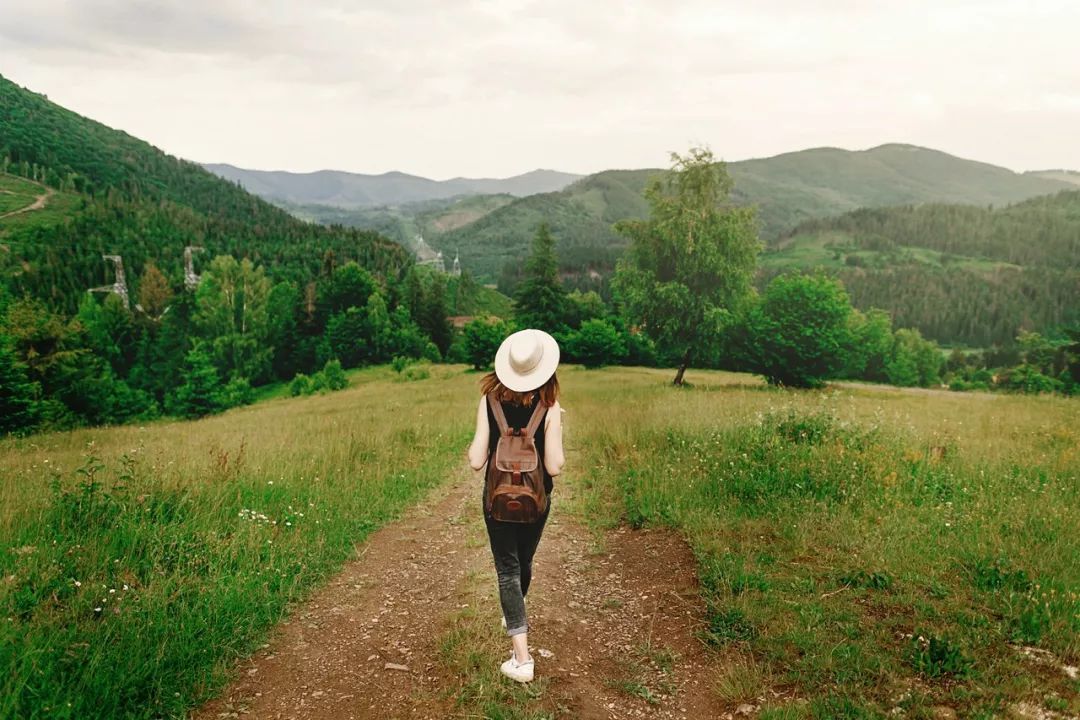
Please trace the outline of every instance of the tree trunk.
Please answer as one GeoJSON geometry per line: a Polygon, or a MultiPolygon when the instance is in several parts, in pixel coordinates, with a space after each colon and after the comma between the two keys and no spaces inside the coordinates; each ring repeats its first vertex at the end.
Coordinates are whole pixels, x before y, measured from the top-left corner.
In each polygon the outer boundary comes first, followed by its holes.
{"type": "Polygon", "coordinates": [[[688,348],[684,355],[673,382],[673,386],[682,386],[683,382],[684,374],[690,362],[692,350],[688,348]]]}

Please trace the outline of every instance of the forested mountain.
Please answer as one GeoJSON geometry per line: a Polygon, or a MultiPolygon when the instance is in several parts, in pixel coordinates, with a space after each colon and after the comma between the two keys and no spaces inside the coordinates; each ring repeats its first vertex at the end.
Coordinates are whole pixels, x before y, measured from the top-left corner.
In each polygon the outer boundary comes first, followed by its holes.
{"type": "MultiPolygon", "coordinates": [[[[857,208],[929,202],[1001,205],[1073,187],[1061,179],[1019,174],[1000,167],[959,158],[929,149],[893,144],[857,152],[828,148],[814,149],[771,157],[730,163],[728,169],[736,184],[732,197],[737,204],[756,204],[763,239],[771,243],[803,221],[839,214],[857,208]]],[[[560,192],[524,197],[468,225],[428,240],[443,251],[460,249],[462,262],[468,262],[482,278],[499,279],[508,258],[518,256],[535,231],[538,217],[548,215],[558,242],[563,271],[571,275],[585,275],[591,270],[606,274],[626,242],[612,231],[611,224],[620,219],[644,217],[647,207],[640,193],[656,170],[610,171],[585,177],[560,192]]]]}
{"type": "Polygon", "coordinates": [[[879,307],[889,310],[898,326],[919,328],[925,336],[944,342],[957,342],[978,346],[1010,343],[1022,329],[1044,331],[1080,321],[1080,191],[1073,190],[1035,198],[996,210],[980,206],[933,204],[857,210],[837,217],[806,222],[778,241],[762,258],[765,278],[785,269],[824,267],[841,277],[857,307],[879,307]]]}
{"type": "Polygon", "coordinates": [[[278,202],[300,205],[327,205],[345,208],[355,208],[394,205],[478,194],[505,194],[517,197],[560,190],[582,176],[542,169],[507,178],[456,178],[440,181],[399,172],[372,175],[329,170],[307,173],[249,170],[226,164],[204,164],[206,169],[224,178],[238,183],[250,192],[278,202]]]}
{"type": "Polygon", "coordinates": [[[253,401],[255,386],[286,380],[301,392],[341,388],[347,382],[342,370],[362,364],[446,358],[454,335],[447,315],[506,310],[506,299],[479,287],[467,273],[452,279],[416,266],[404,247],[371,231],[307,223],[189,162],[168,155],[142,141],[62,108],[0,77],[0,376],[0,434],[146,420],[162,415],[196,417],[253,401]],[[184,273],[185,246],[199,246],[192,275],[184,273]],[[122,257],[124,274],[110,261],[122,257]]]}
{"type": "Polygon", "coordinates": [[[26,292],[70,313],[74,311],[87,288],[111,282],[111,272],[102,261],[101,254],[121,254],[134,290],[146,262],[152,259],[175,285],[182,280],[182,255],[185,245],[203,245],[208,257],[221,253],[247,257],[270,266],[275,277],[301,281],[316,277],[327,263],[354,260],[375,271],[400,274],[411,261],[399,246],[369,232],[322,227],[302,222],[286,212],[193,164],[166,154],[147,143],[65,109],[0,77],[0,171],[35,181],[57,191],[43,209],[0,219],[0,263],[4,281],[16,296],[26,292]]]}

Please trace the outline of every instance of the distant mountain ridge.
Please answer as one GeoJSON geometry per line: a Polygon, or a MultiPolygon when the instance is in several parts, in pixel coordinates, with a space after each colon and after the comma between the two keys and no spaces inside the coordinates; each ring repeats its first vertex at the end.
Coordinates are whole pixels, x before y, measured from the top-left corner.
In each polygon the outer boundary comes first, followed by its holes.
{"type": "MultiPolygon", "coordinates": [[[[933,202],[1001,206],[1076,187],[1063,179],[1016,173],[1008,169],[912,145],[888,144],[857,152],[833,148],[816,148],[765,158],[726,163],[735,185],[731,200],[740,205],[757,205],[762,239],[771,244],[801,223],[858,209],[933,202]]],[[[610,170],[584,177],[561,191],[518,199],[470,223],[429,239],[436,248],[460,251],[462,261],[483,278],[499,279],[505,267],[523,252],[541,219],[550,222],[566,272],[609,271],[625,245],[625,239],[614,233],[611,225],[621,219],[645,217],[649,208],[641,194],[650,179],[663,171],[656,169],[610,170]]]]}
{"type": "Polygon", "coordinates": [[[396,171],[374,175],[332,170],[323,170],[309,173],[251,170],[224,164],[207,163],[203,167],[221,177],[238,183],[248,191],[273,201],[301,205],[329,205],[345,208],[390,206],[469,195],[506,194],[518,197],[561,190],[583,176],[553,170],[539,169],[507,178],[456,178],[440,181],[396,171]]]}

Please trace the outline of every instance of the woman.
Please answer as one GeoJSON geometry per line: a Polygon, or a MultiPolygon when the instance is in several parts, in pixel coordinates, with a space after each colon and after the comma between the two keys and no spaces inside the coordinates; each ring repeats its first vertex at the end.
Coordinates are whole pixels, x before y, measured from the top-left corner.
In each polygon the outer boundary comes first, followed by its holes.
{"type": "MultiPolygon", "coordinates": [[[[526,329],[512,334],[503,341],[496,354],[493,371],[480,380],[482,396],[477,410],[475,435],[468,452],[470,465],[475,471],[484,468],[490,461],[499,439],[498,426],[488,401],[489,394],[500,402],[507,424],[513,428],[525,428],[535,410],[545,414],[534,435],[536,449],[542,465],[544,485],[549,497],[553,488],[552,477],[560,474],[564,463],[558,381],[555,373],[560,353],[557,341],[549,334],[537,329],[526,329]]],[[[501,673],[519,682],[530,682],[534,676],[534,659],[529,655],[524,598],[531,582],[532,560],[550,511],[550,502],[536,523],[502,522],[494,519],[485,507],[484,515],[497,575],[504,623],[512,642],[513,654],[501,666],[501,673]]]]}

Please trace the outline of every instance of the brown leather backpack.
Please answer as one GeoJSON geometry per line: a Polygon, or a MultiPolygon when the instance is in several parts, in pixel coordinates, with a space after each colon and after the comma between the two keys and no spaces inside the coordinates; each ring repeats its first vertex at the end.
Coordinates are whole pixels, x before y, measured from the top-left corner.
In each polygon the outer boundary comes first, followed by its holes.
{"type": "Polygon", "coordinates": [[[486,511],[496,520],[506,522],[529,523],[535,522],[547,511],[548,497],[544,483],[543,468],[534,440],[535,434],[544,413],[538,398],[527,426],[523,429],[509,427],[502,406],[492,393],[487,398],[499,429],[500,436],[486,473],[486,511]]]}

